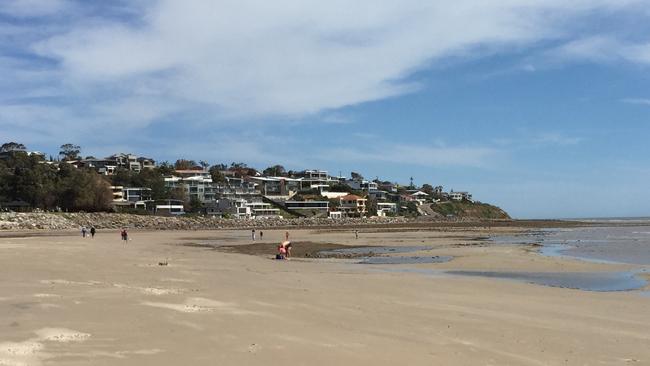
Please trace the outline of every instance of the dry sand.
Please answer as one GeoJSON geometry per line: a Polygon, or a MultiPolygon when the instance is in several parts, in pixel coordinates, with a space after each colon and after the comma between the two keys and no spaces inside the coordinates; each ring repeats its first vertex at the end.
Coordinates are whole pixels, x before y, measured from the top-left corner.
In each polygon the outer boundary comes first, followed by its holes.
{"type": "MultiPolygon", "coordinates": [[[[132,232],[128,244],[122,243],[117,232],[99,232],[95,240],[77,235],[0,237],[0,365],[433,365],[650,365],[650,298],[638,292],[603,293],[548,287],[504,280],[427,274],[426,270],[591,271],[628,270],[634,266],[597,264],[538,255],[533,247],[490,245],[474,238],[488,235],[489,229],[465,227],[430,230],[400,230],[362,229],[358,241],[351,230],[331,231],[291,230],[291,239],[301,256],[323,244],[332,248],[341,245],[431,245],[435,255],[456,257],[452,262],[403,266],[353,264],[350,260],[294,258],[290,261],[270,260],[272,249],[284,236],[284,230],[264,230],[264,241],[271,249],[258,245],[235,251],[233,246],[251,244],[250,231],[132,232]],[[231,246],[225,251],[212,249],[215,244],[231,246]]],[[[508,232],[518,229],[506,226],[490,230],[508,232]]]]}

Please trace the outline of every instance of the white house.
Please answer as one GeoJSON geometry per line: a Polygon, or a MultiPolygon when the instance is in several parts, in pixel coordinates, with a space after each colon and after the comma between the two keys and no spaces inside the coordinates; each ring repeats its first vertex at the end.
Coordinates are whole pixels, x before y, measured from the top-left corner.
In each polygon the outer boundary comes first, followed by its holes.
{"type": "Polygon", "coordinates": [[[472,201],[472,195],[468,192],[454,192],[453,190],[449,193],[449,197],[451,200],[460,201],[464,200],[471,201],[472,201]]]}
{"type": "Polygon", "coordinates": [[[377,202],[377,216],[383,217],[389,215],[393,215],[397,214],[397,204],[392,202],[377,202]]]}
{"type": "Polygon", "coordinates": [[[339,198],[340,205],[339,206],[339,211],[342,211],[345,216],[352,217],[360,217],[364,216],[367,212],[367,199],[354,195],[350,194],[349,195],[343,196],[339,198]]]}
{"type": "Polygon", "coordinates": [[[197,199],[202,202],[207,202],[215,200],[215,190],[210,173],[206,170],[176,170],[174,176],[164,178],[165,186],[170,189],[179,188],[183,188],[188,196],[189,199],[197,199]]]}

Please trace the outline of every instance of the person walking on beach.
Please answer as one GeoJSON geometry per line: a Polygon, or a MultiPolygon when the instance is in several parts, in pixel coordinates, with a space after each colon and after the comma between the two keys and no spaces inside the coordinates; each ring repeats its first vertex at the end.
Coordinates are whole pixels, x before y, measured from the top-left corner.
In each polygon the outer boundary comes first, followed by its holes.
{"type": "Polygon", "coordinates": [[[128,233],[126,229],[127,228],[123,228],[121,232],[121,237],[124,242],[125,240],[125,245],[127,240],[128,242],[128,233]]]}
{"type": "Polygon", "coordinates": [[[86,234],[87,230],[85,226],[84,225],[81,229],[81,233],[83,238],[87,237],[86,236],[86,234]]]}
{"type": "Polygon", "coordinates": [[[288,260],[291,256],[291,252],[292,246],[291,242],[288,241],[285,247],[286,251],[286,256],[288,260]]]}
{"type": "Polygon", "coordinates": [[[91,226],[90,230],[91,238],[94,238],[96,231],[95,227],[93,226],[91,226]]]}
{"type": "Polygon", "coordinates": [[[263,231],[260,231],[259,236],[261,241],[262,239],[263,241],[263,231]]]}
{"type": "Polygon", "coordinates": [[[358,229],[355,229],[355,239],[358,239],[358,229]]]}
{"type": "Polygon", "coordinates": [[[255,241],[256,238],[255,229],[252,229],[251,232],[251,236],[253,241],[255,241]]]}
{"type": "Polygon", "coordinates": [[[285,233],[285,241],[289,241],[289,233],[287,230],[285,233]]]}

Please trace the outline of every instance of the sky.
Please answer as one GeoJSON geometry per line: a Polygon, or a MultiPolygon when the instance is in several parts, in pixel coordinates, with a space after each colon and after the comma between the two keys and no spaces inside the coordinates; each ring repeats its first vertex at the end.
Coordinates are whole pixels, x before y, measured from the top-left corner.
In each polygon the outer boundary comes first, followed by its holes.
{"type": "Polygon", "coordinates": [[[261,169],[278,163],[291,170],[324,169],[335,175],[357,171],[368,178],[418,184],[442,185],[446,190],[470,191],[476,200],[496,204],[517,218],[545,218],[650,216],[650,0],[501,0],[485,1],[385,0],[331,1],[289,0],[124,0],[106,1],[60,0],[3,0],[0,4],[0,141],[16,141],[55,157],[62,143],[80,144],[83,154],[101,157],[124,151],[172,162],[180,158],[217,163],[242,162],[261,169]]]}

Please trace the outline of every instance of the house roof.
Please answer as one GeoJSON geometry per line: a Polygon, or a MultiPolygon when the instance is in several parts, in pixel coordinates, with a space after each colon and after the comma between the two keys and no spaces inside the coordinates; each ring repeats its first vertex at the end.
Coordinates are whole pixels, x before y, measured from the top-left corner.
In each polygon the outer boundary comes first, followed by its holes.
{"type": "Polygon", "coordinates": [[[428,196],[428,194],[424,192],[420,191],[417,191],[410,194],[413,196],[428,196]]]}
{"type": "Polygon", "coordinates": [[[200,169],[178,169],[180,170],[175,170],[175,172],[180,173],[199,173],[206,174],[210,172],[208,170],[200,169]]]}
{"type": "Polygon", "coordinates": [[[363,199],[363,198],[356,195],[350,194],[340,197],[341,200],[359,200],[363,199]]]}

